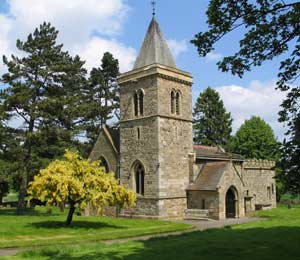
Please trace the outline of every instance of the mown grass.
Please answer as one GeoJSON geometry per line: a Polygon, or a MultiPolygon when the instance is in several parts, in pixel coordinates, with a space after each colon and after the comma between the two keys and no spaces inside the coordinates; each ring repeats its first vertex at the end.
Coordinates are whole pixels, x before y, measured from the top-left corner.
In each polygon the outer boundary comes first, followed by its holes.
{"type": "Polygon", "coordinates": [[[84,243],[91,242],[137,236],[183,230],[191,228],[191,226],[179,223],[149,220],[121,219],[102,217],[92,217],[74,216],[74,220],[71,227],[65,227],[64,222],[67,215],[61,213],[57,210],[53,210],[51,214],[46,214],[47,210],[43,208],[45,210],[31,211],[26,215],[16,216],[14,209],[0,209],[0,248],[22,247],[35,246],[70,244],[84,243]]]}
{"type": "Polygon", "coordinates": [[[181,259],[190,260],[227,260],[231,259],[248,260],[261,259],[266,260],[289,259],[300,259],[300,208],[289,209],[281,207],[270,211],[259,212],[258,215],[267,219],[260,222],[251,223],[220,229],[209,230],[204,232],[195,232],[183,235],[152,239],[147,241],[134,241],[110,246],[106,246],[100,243],[91,243],[87,245],[81,245],[65,247],[54,246],[47,248],[33,250],[21,253],[14,257],[0,258],[2,260],[77,260],[81,259],[88,260],[146,260],[150,259],[167,260],[181,259]]]}
{"type": "Polygon", "coordinates": [[[14,192],[10,192],[8,195],[3,198],[3,202],[16,202],[18,199],[18,193],[14,192]]]}

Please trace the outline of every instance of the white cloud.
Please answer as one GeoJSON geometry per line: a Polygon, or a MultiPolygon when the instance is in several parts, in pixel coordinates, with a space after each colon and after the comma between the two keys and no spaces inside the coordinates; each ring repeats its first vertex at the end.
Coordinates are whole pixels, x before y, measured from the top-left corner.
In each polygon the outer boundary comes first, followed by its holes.
{"type": "Polygon", "coordinates": [[[117,41],[115,40],[108,40],[96,37],[93,37],[86,45],[75,48],[75,53],[78,53],[81,58],[87,61],[86,64],[86,68],[90,70],[90,69],[94,67],[98,67],[101,62],[102,57],[104,52],[108,51],[112,53],[115,57],[121,61],[120,66],[120,72],[124,72],[128,71],[132,69],[132,64],[134,63],[136,55],[136,49],[126,47],[117,41]]]}
{"type": "Polygon", "coordinates": [[[223,56],[222,54],[214,52],[211,52],[206,55],[206,60],[211,61],[215,61],[220,60],[223,56]]]}
{"type": "Polygon", "coordinates": [[[175,58],[179,56],[181,54],[187,51],[188,49],[188,47],[187,40],[183,39],[185,40],[168,39],[170,40],[167,40],[168,45],[171,51],[175,58]]]}
{"type": "Polygon", "coordinates": [[[8,55],[9,53],[10,47],[9,45],[8,34],[11,28],[11,23],[9,19],[4,16],[0,15],[0,75],[2,75],[4,73],[5,69],[2,63],[2,56],[4,55],[8,55]]]}
{"type": "Polygon", "coordinates": [[[101,58],[97,55],[109,51],[116,55],[119,54],[120,67],[127,70],[132,66],[136,53],[132,48],[123,45],[116,40],[116,36],[122,31],[122,27],[124,20],[128,14],[129,8],[125,0],[25,0],[9,0],[9,12],[6,14],[0,14],[0,55],[7,54],[16,53],[15,43],[17,39],[26,40],[27,35],[32,32],[38,26],[45,21],[50,22],[60,31],[58,42],[65,43],[65,49],[74,54],[76,50],[80,50],[86,55],[89,46],[94,47],[94,54],[85,56],[88,65],[92,64],[96,66],[100,65],[101,58]]]}
{"type": "Polygon", "coordinates": [[[252,81],[247,88],[240,86],[234,85],[217,87],[215,88],[220,94],[226,108],[231,113],[234,120],[233,125],[234,132],[244,123],[245,119],[248,119],[252,116],[259,116],[269,123],[280,140],[283,139],[284,131],[284,126],[277,121],[278,117],[278,111],[280,111],[280,106],[285,96],[285,94],[275,89],[276,87],[275,81],[265,82],[256,81],[252,81]]]}

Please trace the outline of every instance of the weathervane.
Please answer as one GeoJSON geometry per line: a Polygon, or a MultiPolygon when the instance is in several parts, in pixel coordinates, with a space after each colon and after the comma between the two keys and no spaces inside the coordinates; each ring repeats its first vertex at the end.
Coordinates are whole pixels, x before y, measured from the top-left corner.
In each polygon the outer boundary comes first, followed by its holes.
{"type": "Polygon", "coordinates": [[[153,0],[151,2],[152,7],[152,11],[153,11],[152,15],[155,16],[156,12],[156,2],[157,1],[153,0]]]}

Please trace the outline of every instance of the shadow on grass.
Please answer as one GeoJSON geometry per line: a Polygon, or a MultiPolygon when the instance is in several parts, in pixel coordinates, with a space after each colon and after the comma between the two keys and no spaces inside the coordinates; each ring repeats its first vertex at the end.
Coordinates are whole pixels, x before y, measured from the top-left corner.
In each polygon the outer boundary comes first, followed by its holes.
{"type": "Polygon", "coordinates": [[[181,259],[188,260],[212,260],[216,259],[229,260],[235,259],[244,260],[262,259],[266,260],[283,259],[300,259],[300,251],[299,247],[300,239],[300,227],[274,227],[271,228],[233,229],[210,230],[203,232],[197,232],[176,236],[171,236],[163,238],[157,238],[146,241],[130,242],[124,244],[107,247],[97,246],[79,248],[59,249],[51,249],[39,251],[26,252],[22,255],[27,259],[39,256],[41,259],[62,260],[78,260],[82,259],[87,260],[146,260],[150,259],[167,260],[181,259]]]}
{"type": "Polygon", "coordinates": [[[43,222],[38,222],[27,224],[36,228],[55,229],[62,228],[81,229],[96,229],[109,228],[118,229],[122,229],[125,227],[114,225],[113,225],[101,222],[83,221],[73,221],[70,226],[66,226],[64,221],[41,221],[43,222]]]}
{"type": "Polygon", "coordinates": [[[60,216],[64,214],[62,213],[55,213],[51,212],[51,213],[37,211],[33,209],[26,209],[22,214],[18,215],[16,213],[16,209],[14,208],[8,208],[10,209],[5,208],[1,208],[0,211],[0,217],[1,215],[3,216],[7,215],[8,216],[17,216],[15,217],[22,216],[60,216]]]}

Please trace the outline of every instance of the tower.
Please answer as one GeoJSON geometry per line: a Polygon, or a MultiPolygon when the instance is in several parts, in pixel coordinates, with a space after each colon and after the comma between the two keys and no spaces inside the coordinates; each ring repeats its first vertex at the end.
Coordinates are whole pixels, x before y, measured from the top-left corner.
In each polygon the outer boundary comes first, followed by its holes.
{"type": "Polygon", "coordinates": [[[120,91],[120,108],[121,112],[120,127],[120,179],[121,183],[130,187],[138,193],[137,206],[132,210],[125,210],[124,215],[129,214],[137,216],[144,216],[156,218],[179,217],[183,215],[186,208],[186,189],[189,183],[189,174],[191,167],[190,159],[193,152],[192,133],[192,99],[191,94],[192,78],[190,74],[176,68],[174,60],[164,37],[154,16],[148,30],[133,70],[123,74],[119,77],[120,91]]]}

